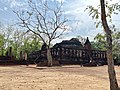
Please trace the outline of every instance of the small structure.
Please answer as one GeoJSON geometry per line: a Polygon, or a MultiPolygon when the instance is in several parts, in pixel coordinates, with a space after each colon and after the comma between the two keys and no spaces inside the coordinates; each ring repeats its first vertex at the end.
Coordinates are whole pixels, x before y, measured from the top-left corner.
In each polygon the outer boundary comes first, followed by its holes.
{"type": "MultiPolygon", "coordinates": [[[[87,39],[84,45],[84,47],[81,43],[77,38],[73,38],[70,40],[65,40],[60,43],[55,44],[51,49],[51,51],[52,57],[54,61],[58,61],[61,64],[87,64],[85,65],[89,64],[93,64],[96,65],[100,64],[102,65],[107,63],[106,52],[107,51],[103,51],[97,50],[92,49],[91,44],[87,36],[87,39]]],[[[35,62],[36,63],[43,62],[47,62],[47,58],[46,54],[47,50],[45,49],[41,49],[41,50],[34,52],[30,53],[28,56],[28,60],[31,60],[29,61],[34,60],[35,62]]]]}

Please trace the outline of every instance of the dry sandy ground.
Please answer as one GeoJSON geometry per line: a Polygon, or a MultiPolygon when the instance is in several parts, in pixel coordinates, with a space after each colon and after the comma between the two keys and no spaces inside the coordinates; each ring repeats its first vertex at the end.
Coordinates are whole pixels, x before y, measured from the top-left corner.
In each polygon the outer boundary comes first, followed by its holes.
{"type": "MultiPolygon", "coordinates": [[[[109,86],[107,70],[107,66],[93,67],[81,67],[78,65],[74,65],[58,67],[49,67],[51,68],[46,67],[42,67],[36,68],[35,65],[26,66],[22,65],[18,66],[0,66],[0,90],[109,90],[109,86]]],[[[118,81],[120,84],[120,67],[115,66],[116,69],[118,81]]]]}

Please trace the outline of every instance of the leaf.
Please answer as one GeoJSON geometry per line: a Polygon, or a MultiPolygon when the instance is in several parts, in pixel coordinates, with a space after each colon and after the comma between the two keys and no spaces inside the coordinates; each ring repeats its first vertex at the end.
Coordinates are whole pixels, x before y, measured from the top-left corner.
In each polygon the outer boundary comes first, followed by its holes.
{"type": "Polygon", "coordinates": [[[98,13],[95,18],[98,19],[99,17],[98,13]]]}
{"type": "Polygon", "coordinates": [[[100,23],[99,21],[97,24],[96,22],[96,28],[98,28],[100,23]]]}

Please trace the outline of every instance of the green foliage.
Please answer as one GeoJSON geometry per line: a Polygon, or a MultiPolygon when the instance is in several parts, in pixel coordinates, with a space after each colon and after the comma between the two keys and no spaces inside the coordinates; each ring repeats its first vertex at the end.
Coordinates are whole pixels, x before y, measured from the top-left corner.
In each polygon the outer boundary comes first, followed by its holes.
{"type": "MultiPolygon", "coordinates": [[[[112,20],[112,15],[115,15],[113,14],[117,15],[119,13],[120,9],[119,1],[118,3],[111,4],[111,1],[113,0],[108,1],[110,2],[106,1],[105,3],[106,13],[107,20],[109,20],[109,24],[110,24],[109,26],[112,32],[112,37],[113,41],[112,45],[113,43],[113,55],[114,57],[118,57],[119,56],[120,58],[120,34],[119,34],[120,32],[117,31],[120,31],[116,29],[115,25],[113,25],[112,20]]],[[[102,27],[102,24],[100,18],[101,18],[100,5],[96,6],[98,7],[88,6],[87,6],[86,10],[88,11],[90,16],[92,16],[92,19],[96,20],[95,21],[96,28],[97,28],[101,25],[102,27]]],[[[92,44],[95,49],[106,50],[108,44],[106,42],[106,35],[102,34],[104,35],[98,33],[94,39],[96,40],[96,42],[92,42],[92,44]]]]}
{"type": "Polygon", "coordinates": [[[119,58],[120,61],[120,32],[116,32],[112,35],[113,39],[113,56],[119,58]]]}
{"type": "Polygon", "coordinates": [[[0,55],[3,55],[4,53],[4,42],[5,38],[4,35],[0,34],[0,55]]]}
{"type": "Polygon", "coordinates": [[[25,38],[24,37],[23,43],[20,50],[21,50],[28,53],[38,50],[40,50],[40,49],[42,45],[41,40],[38,36],[34,34],[35,35],[31,34],[33,35],[25,38]]]}
{"type": "Polygon", "coordinates": [[[3,47],[4,43],[4,35],[0,34],[0,48],[3,47]]]}
{"type": "Polygon", "coordinates": [[[103,35],[99,33],[94,37],[95,42],[91,42],[93,48],[99,50],[106,50],[106,39],[105,35],[103,35]]]}
{"type": "MultiPolygon", "coordinates": [[[[95,42],[91,42],[93,48],[96,49],[102,50],[106,50],[107,47],[106,38],[105,34],[101,34],[99,33],[95,36],[94,40],[95,38],[95,42]]],[[[112,33],[113,45],[112,43],[113,47],[113,51],[112,49],[113,53],[113,57],[115,58],[117,58],[115,57],[120,58],[120,32],[116,31],[117,32],[112,33]]]]}
{"type": "Polygon", "coordinates": [[[86,6],[88,7],[84,10],[87,11],[88,11],[90,17],[91,15],[92,17],[92,19],[96,19],[95,26],[96,24],[96,28],[98,28],[98,27],[101,23],[100,19],[99,21],[100,15],[100,11],[99,13],[100,5],[98,5],[96,9],[95,7],[88,5],[90,6],[86,6]]]}
{"type": "MultiPolygon", "coordinates": [[[[106,11],[106,16],[110,23],[112,23],[112,16],[113,14],[117,15],[120,10],[120,6],[118,1],[118,3],[111,4],[109,3],[113,0],[109,1],[110,2],[106,1],[105,5],[106,7],[106,9],[107,13],[106,11]]],[[[96,6],[98,7],[94,7],[90,5],[88,6],[87,7],[85,11],[87,10],[89,12],[89,16],[91,16],[93,17],[91,18],[96,20],[95,24],[97,29],[99,26],[100,24],[101,26],[101,22],[100,17],[101,19],[100,5],[96,6]]]]}
{"type": "Polygon", "coordinates": [[[2,31],[0,28],[0,55],[5,55],[6,51],[8,51],[10,46],[11,48],[12,46],[12,52],[14,56],[18,59],[20,54],[20,50],[21,51],[29,53],[37,50],[40,50],[41,46],[42,45],[41,40],[37,35],[30,33],[26,33],[26,34],[22,31],[21,31],[16,28],[9,26],[5,27],[4,26],[2,31]]]}

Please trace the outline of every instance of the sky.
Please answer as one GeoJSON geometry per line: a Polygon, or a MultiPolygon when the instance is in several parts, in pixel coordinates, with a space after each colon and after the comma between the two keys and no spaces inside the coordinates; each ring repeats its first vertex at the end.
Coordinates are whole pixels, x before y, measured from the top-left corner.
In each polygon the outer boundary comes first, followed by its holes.
{"type": "MultiPolygon", "coordinates": [[[[100,0],[55,0],[59,2],[63,1],[61,2],[63,2],[63,9],[67,18],[70,20],[75,20],[75,22],[71,23],[70,24],[71,28],[72,26],[72,31],[67,34],[68,35],[62,36],[64,37],[60,40],[56,40],[53,42],[59,42],[63,40],[63,39],[66,40],[72,38],[74,38],[78,36],[83,36],[81,37],[85,38],[89,37],[91,41],[93,41],[95,36],[96,36],[97,33],[103,33],[103,32],[102,28],[98,28],[96,29],[94,22],[94,20],[92,20],[91,16],[89,16],[87,11],[84,11],[88,5],[96,6],[100,4],[99,3],[100,0]]],[[[9,25],[14,24],[17,22],[17,16],[12,12],[17,8],[24,8],[22,9],[26,8],[26,1],[28,0],[0,0],[0,22],[6,25],[9,24],[9,25]]],[[[118,22],[120,21],[119,16],[114,16],[113,19],[115,20],[113,20],[116,25],[117,26],[119,27],[120,26],[118,22]]],[[[119,2],[119,0],[113,0],[112,3],[119,2]]],[[[51,1],[55,1],[53,0],[48,0],[51,1]]]]}

